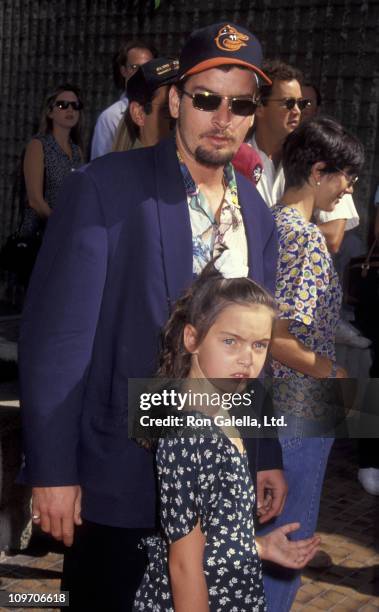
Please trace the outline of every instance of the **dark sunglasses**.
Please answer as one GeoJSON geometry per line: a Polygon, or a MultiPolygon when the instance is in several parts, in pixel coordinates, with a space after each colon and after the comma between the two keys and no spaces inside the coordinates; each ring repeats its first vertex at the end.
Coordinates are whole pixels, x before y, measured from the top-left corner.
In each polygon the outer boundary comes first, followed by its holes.
{"type": "Polygon", "coordinates": [[[182,93],[186,95],[192,99],[192,103],[194,108],[202,111],[211,112],[218,109],[224,99],[228,101],[228,108],[234,115],[243,116],[250,116],[254,114],[258,105],[254,97],[240,97],[224,96],[208,92],[196,93],[192,94],[183,90],[182,93]]]}
{"type": "Polygon", "coordinates": [[[71,106],[72,109],[76,111],[80,111],[83,107],[83,105],[81,101],[74,101],[60,100],[56,100],[54,104],[54,106],[61,110],[66,110],[71,106]]]}
{"type": "Polygon", "coordinates": [[[310,106],[311,106],[311,100],[304,98],[290,98],[274,99],[271,98],[264,100],[264,102],[273,101],[277,101],[283,103],[280,105],[287,108],[287,110],[291,110],[297,105],[300,110],[301,111],[310,106]]]}

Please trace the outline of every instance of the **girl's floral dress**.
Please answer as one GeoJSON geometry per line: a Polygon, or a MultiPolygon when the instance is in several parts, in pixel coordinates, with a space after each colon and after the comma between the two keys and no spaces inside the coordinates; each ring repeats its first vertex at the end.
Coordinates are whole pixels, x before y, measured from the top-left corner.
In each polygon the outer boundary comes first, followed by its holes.
{"type": "Polygon", "coordinates": [[[246,453],[242,454],[220,429],[213,427],[211,431],[190,433],[191,437],[163,438],[159,440],[156,456],[160,501],[161,535],[147,538],[145,542],[148,551],[149,561],[144,577],[136,596],[134,611],[174,612],[169,582],[167,558],[168,543],[173,543],[190,533],[200,520],[200,527],[206,539],[203,566],[209,594],[210,612],[262,612],[266,610],[260,560],[256,550],[253,517],[255,495],[246,453]]]}

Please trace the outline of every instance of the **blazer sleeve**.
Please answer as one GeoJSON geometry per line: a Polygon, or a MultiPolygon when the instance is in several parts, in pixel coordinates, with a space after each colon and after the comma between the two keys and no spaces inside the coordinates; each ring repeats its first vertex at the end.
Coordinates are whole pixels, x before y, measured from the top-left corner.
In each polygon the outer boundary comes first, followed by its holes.
{"type": "MultiPolygon", "coordinates": [[[[256,463],[256,472],[260,471],[276,469],[283,470],[282,453],[281,446],[277,434],[277,429],[271,426],[267,431],[263,429],[263,433],[261,437],[256,440],[258,444],[256,463]]],[[[256,405],[259,409],[261,419],[266,415],[270,421],[274,413],[272,399],[272,390],[267,390],[265,385],[260,381],[256,380],[255,391],[256,405]]]]}
{"type": "Polygon", "coordinates": [[[260,471],[271,470],[276,469],[283,470],[283,466],[282,453],[281,446],[278,438],[263,438],[259,440],[257,462],[257,472],[260,471]]]}
{"type": "Polygon", "coordinates": [[[268,211],[271,216],[272,222],[270,226],[271,231],[269,233],[263,248],[264,283],[265,288],[269,290],[273,296],[275,296],[277,272],[278,260],[278,238],[276,226],[272,216],[271,211],[268,211]]]}
{"type": "MultiPolygon", "coordinates": [[[[265,281],[264,282],[265,287],[275,296],[278,259],[278,239],[276,226],[271,214],[272,222],[271,231],[268,235],[267,240],[264,246],[263,256],[264,274],[265,281]]],[[[283,469],[281,444],[276,436],[271,438],[261,438],[259,441],[257,457],[257,471],[277,469],[283,469]]],[[[272,411],[272,407],[268,406],[266,401],[263,405],[264,413],[271,417],[272,411]]]]}
{"type": "Polygon", "coordinates": [[[70,485],[78,483],[78,454],[79,432],[85,382],[98,320],[107,268],[107,233],[96,187],[84,170],[72,174],[64,183],[57,205],[49,221],[42,246],[32,276],[21,325],[19,349],[20,393],[24,448],[24,462],[20,479],[32,486],[47,486],[70,485]]]}

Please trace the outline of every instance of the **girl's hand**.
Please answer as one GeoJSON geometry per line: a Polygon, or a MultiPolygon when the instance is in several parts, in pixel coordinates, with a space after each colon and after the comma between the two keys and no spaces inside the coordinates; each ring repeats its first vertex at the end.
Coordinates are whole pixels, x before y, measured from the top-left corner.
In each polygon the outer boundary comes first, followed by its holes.
{"type": "Polygon", "coordinates": [[[305,567],[318,550],[321,540],[319,536],[314,536],[310,538],[296,541],[291,541],[286,536],[300,528],[300,523],[291,523],[278,528],[265,536],[261,536],[256,538],[258,553],[262,560],[270,561],[287,568],[298,569],[305,567]]]}

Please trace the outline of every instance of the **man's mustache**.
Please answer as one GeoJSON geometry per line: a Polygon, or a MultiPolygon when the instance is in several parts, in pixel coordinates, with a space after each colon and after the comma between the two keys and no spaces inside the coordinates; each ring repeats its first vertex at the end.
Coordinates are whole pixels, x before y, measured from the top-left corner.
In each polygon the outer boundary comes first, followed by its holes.
{"type": "Polygon", "coordinates": [[[234,138],[228,130],[211,130],[200,134],[200,138],[208,137],[212,137],[214,136],[223,138],[227,139],[232,142],[234,142],[234,138]]]}

